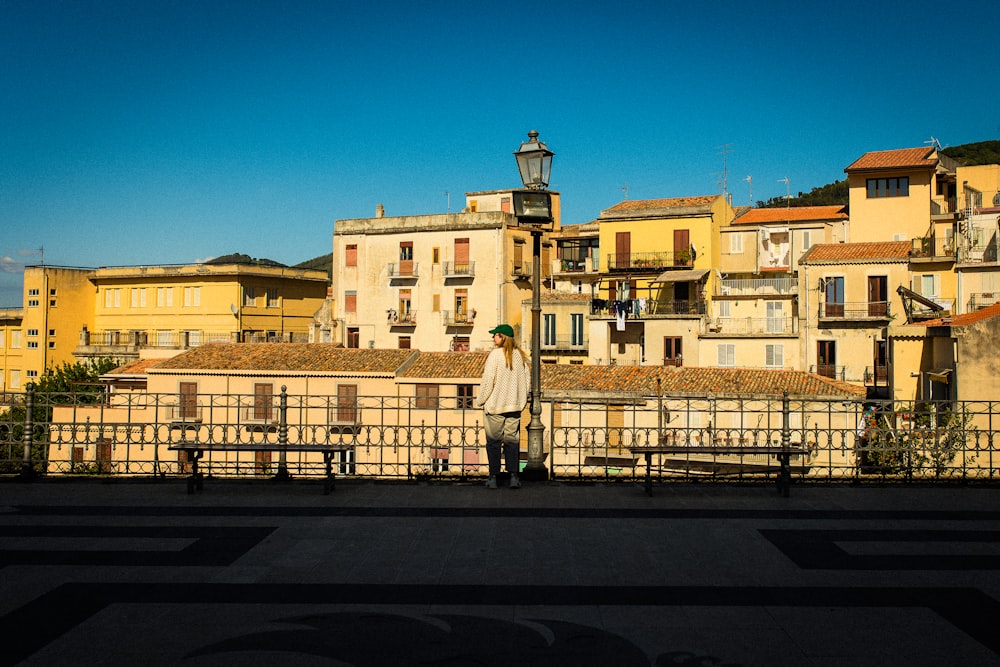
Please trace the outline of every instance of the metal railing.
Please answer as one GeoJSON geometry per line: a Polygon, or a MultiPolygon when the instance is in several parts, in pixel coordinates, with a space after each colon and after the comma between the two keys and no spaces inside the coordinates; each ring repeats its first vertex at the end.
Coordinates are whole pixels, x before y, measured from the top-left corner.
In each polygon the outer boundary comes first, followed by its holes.
{"type": "Polygon", "coordinates": [[[443,275],[446,277],[475,277],[475,261],[465,262],[466,263],[444,262],[443,265],[443,275]]]}
{"type": "MultiPolygon", "coordinates": [[[[482,412],[473,409],[470,396],[408,397],[292,395],[283,390],[278,396],[200,394],[195,397],[166,394],[85,392],[80,394],[8,393],[0,409],[0,474],[163,476],[189,473],[189,461],[170,444],[199,442],[207,449],[199,467],[208,475],[247,477],[274,474],[273,464],[251,452],[212,451],[212,444],[271,444],[293,475],[322,477],[324,470],[322,451],[281,452],[282,445],[350,444],[354,448],[334,460],[337,475],[376,478],[422,478],[460,479],[485,476],[487,469],[482,412]]],[[[791,464],[795,477],[809,480],[996,481],[1000,472],[1000,401],[910,402],[734,397],[662,397],[623,393],[606,399],[573,400],[564,396],[543,401],[544,446],[549,470],[555,479],[638,479],[645,475],[645,458],[631,449],[662,442],[691,447],[683,454],[653,455],[651,472],[663,479],[769,479],[778,463],[754,447],[781,445],[806,451],[791,464]],[[715,454],[698,448],[715,444],[746,448],[745,452],[715,454]]]]}
{"type": "Polygon", "coordinates": [[[770,278],[768,279],[723,279],[719,285],[719,295],[726,296],[779,295],[794,294],[798,291],[798,278],[770,278]]]}
{"type": "Polygon", "coordinates": [[[891,319],[891,302],[887,301],[852,302],[823,302],[819,303],[819,318],[852,320],[891,319]]]}
{"type": "Polygon", "coordinates": [[[410,260],[402,260],[397,263],[388,263],[387,268],[388,275],[392,280],[393,278],[400,279],[416,278],[419,276],[418,269],[418,262],[410,260]]]}
{"type": "Polygon", "coordinates": [[[755,318],[748,317],[744,318],[718,318],[707,324],[707,332],[734,335],[760,335],[764,334],[789,335],[798,333],[798,318],[786,317],[775,317],[755,318]]]}
{"type": "Polygon", "coordinates": [[[1000,292],[983,292],[970,294],[967,306],[967,312],[972,312],[994,304],[1000,300],[1000,292]]]}
{"type": "Polygon", "coordinates": [[[452,312],[454,311],[441,311],[442,323],[446,326],[473,327],[476,314],[475,308],[468,311],[452,312]]]}
{"type": "Polygon", "coordinates": [[[693,266],[693,258],[689,250],[681,250],[677,251],[638,252],[630,253],[611,253],[607,255],[607,263],[608,271],[658,271],[668,268],[693,266]]]}
{"type": "Polygon", "coordinates": [[[925,259],[929,258],[944,259],[955,259],[956,255],[955,243],[950,239],[932,236],[917,238],[912,239],[911,253],[911,257],[917,259],[925,259]]]}

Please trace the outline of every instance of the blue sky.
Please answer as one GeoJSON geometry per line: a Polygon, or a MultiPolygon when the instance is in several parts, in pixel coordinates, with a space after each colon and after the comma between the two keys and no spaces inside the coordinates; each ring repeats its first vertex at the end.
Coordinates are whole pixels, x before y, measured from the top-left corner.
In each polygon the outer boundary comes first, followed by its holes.
{"type": "Polygon", "coordinates": [[[1000,138],[1000,87],[996,82],[995,6],[980,0],[953,7],[939,2],[563,2],[452,2],[189,0],[0,0],[0,272],[0,307],[20,305],[23,264],[44,263],[71,266],[189,263],[237,251],[292,264],[330,252],[335,219],[372,216],[379,202],[390,215],[437,213],[461,208],[465,192],[519,186],[513,152],[533,127],[555,153],[552,188],[562,193],[564,224],[590,221],[626,196],[637,199],[720,193],[724,156],[734,204],[750,203],[749,175],[755,201],[785,194],[787,176],[793,194],[843,178],[843,168],[865,151],[919,146],[935,137],[945,146],[1000,138]]]}

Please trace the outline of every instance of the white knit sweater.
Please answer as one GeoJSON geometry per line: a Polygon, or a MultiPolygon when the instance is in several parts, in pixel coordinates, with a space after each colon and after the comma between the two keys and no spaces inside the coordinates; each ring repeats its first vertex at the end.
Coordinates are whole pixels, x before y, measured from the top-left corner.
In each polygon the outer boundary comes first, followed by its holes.
{"type": "Polygon", "coordinates": [[[512,357],[513,370],[507,368],[503,350],[497,347],[488,354],[478,395],[475,402],[477,407],[481,407],[489,414],[496,414],[522,411],[527,403],[530,384],[530,371],[521,354],[515,351],[512,357]]]}

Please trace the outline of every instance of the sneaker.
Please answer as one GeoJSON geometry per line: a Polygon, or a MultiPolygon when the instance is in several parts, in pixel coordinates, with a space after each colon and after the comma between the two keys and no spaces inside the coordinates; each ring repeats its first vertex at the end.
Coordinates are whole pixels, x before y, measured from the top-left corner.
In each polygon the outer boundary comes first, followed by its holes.
{"type": "Polygon", "coordinates": [[[519,478],[517,475],[513,475],[510,480],[509,488],[514,489],[521,488],[521,483],[519,478]]]}
{"type": "Polygon", "coordinates": [[[498,489],[497,481],[495,477],[490,477],[486,483],[486,489],[498,489]]]}

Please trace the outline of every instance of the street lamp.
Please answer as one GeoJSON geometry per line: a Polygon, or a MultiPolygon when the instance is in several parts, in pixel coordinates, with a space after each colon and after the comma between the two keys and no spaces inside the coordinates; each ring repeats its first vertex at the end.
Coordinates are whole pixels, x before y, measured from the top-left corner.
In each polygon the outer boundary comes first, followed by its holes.
{"type": "Polygon", "coordinates": [[[513,191],[514,212],[519,227],[528,229],[532,236],[532,293],[531,316],[531,415],[527,431],[528,452],[526,466],[521,475],[528,481],[548,480],[548,473],[544,460],[544,427],[541,421],[540,356],[540,239],[543,231],[552,230],[554,223],[551,208],[551,194],[545,190],[549,183],[553,153],[546,145],[538,140],[538,131],[530,130],[526,141],[514,152],[522,182],[527,190],[513,191]]]}

